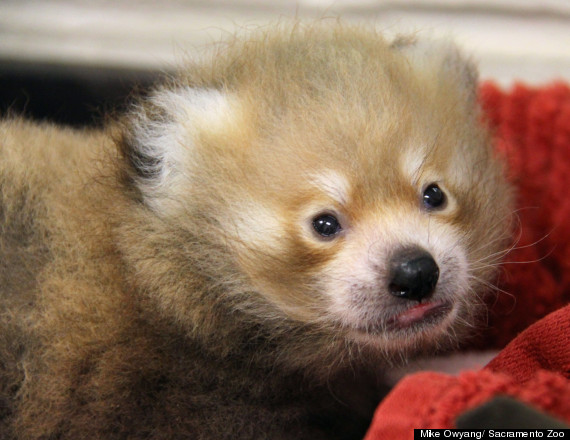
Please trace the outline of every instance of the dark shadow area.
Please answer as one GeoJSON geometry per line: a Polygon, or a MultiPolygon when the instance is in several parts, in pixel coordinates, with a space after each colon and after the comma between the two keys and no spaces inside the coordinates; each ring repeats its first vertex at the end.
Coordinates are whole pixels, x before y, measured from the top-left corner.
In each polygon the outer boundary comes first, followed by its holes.
{"type": "Polygon", "coordinates": [[[94,68],[71,66],[31,64],[0,61],[0,116],[18,115],[37,120],[45,120],[76,127],[87,126],[100,126],[104,121],[104,115],[110,111],[123,110],[131,95],[142,93],[161,76],[158,72],[116,69],[94,68]]]}

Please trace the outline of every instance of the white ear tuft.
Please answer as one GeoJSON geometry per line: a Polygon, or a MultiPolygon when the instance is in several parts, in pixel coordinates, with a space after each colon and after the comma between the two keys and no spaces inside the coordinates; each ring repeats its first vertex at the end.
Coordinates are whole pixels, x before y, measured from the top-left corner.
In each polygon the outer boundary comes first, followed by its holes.
{"type": "Polygon", "coordinates": [[[191,174],[192,155],[196,140],[196,134],[199,128],[217,126],[226,121],[229,114],[229,105],[227,95],[216,89],[195,88],[184,86],[171,89],[159,89],[154,92],[132,113],[128,132],[125,137],[125,150],[131,169],[131,174],[141,193],[145,202],[158,209],[161,201],[172,197],[172,190],[183,177],[191,174]]]}

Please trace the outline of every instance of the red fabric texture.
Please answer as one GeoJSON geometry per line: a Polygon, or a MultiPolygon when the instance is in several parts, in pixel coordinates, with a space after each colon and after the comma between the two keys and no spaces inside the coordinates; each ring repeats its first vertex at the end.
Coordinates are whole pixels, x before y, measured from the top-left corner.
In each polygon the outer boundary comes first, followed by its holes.
{"type": "Polygon", "coordinates": [[[507,160],[509,177],[516,189],[517,214],[521,222],[515,234],[518,238],[514,248],[507,257],[499,282],[500,291],[490,304],[489,327],[475,344],[476,348],[502,348],[498,356],[480,371],[466,371],[456,377],[432,372],[417,373],[404,378],[380,404],[365,440],[413,439],[413,428],[453,428],[455,419],[464,412],[498,395],[509,395],[570,424],[570,305],[570,212],[570,87],[562,82],[534,88],[519,84],[506,92],[490,82],[480,88],[480,98],[487,121],[493,131],[497,152],[507,160]]]}
{"type": "Polygon", "coordinates": [[[475,345],[480,348],[502,348],[519,333],[540,318],[570,302],[570,232],[567,227],[570,220],[570,88],[567,84],[559,83],[534,88],[518,84],[508,91],[504,91],[491,83],[484,83],[480,89],[480,100],[489,124],[495,135],[495,144],[499,154],[505,157],[510,178],[516,190],[516,205],[520,226],[514,233],[519,238],[515,248],[507,256],[499,284],[501,290],[490,305],[489,325],[481,340],[475,345]]]}
{"type": "MultiPolygon", "coordinates": [[[[562,309],[549,315],[536,323],[520,335],[496,356],[486,367],[489,371],[498,372],[504,372],[521,384],[533,379],[535,372],[542,370],[558,373],[570,380],[570,305],[562,309]]],[[[566,404],[570,416],[570,394],[566,404]]]]}

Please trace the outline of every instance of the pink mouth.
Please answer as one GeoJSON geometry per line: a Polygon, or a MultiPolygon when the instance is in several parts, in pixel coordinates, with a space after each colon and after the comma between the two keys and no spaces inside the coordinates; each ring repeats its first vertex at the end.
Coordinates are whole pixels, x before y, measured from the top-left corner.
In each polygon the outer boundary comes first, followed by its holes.
{"type": "Polygon", "coordinates": [[[448,314],[451,309],[450,303],[439,301],[437,302],[428,302],[419,304],[389,319],[388,323],[388,327],[394,329],[406,329],[417,323],[424,322],[435,322],[448,314]]]}

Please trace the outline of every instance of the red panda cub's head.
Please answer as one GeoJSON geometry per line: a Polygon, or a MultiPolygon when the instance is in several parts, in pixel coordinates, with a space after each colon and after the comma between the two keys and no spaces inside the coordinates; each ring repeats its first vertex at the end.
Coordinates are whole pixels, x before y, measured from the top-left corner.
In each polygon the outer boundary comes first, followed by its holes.
{"type": "Polygon", "coordinates": [[[173,82],[155,91],[132,113],[125,140],[130,179],[140,199],[148,233],[139,240],[155,247],[141,261],[155,260],[155,264],[140,270],[139,282],[152,292],[162,313],[172,316],[191,332],[216,331],[217,310],[235,311],[244,326],[266,324],[284,332],[302,329],[321,338],[324,346],[356,344],[387,354],[410,352],[450,342],[472,325],[481,308],[483,295],[496,275],[496,264],[505,248],[511,215],[509,190],[490,147],[476,99],[476,72],[451,43],[402,39],[389,43],[373,31],[337,26],[323,26],[276,30],[229,43],[208,61],[192,67],[173,82]]]}

